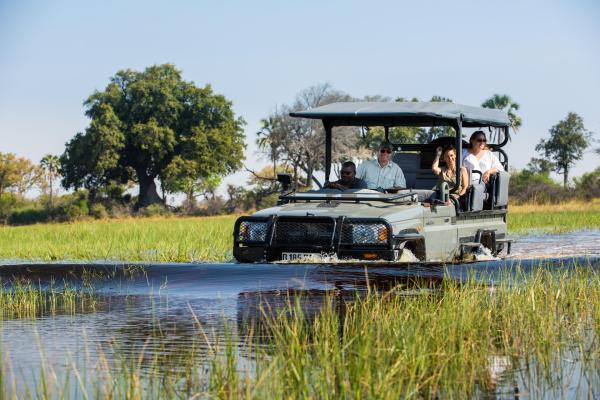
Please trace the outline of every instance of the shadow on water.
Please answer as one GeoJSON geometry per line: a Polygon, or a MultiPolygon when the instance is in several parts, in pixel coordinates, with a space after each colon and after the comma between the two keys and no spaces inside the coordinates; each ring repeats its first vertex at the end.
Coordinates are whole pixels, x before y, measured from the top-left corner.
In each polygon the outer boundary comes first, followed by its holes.
{"type": "Polygon", "coordinates": [[[525,276],[536,268],[559,268],[563,271],[583,264],[595,271],[600,271],[600,256],[528,259],[491,260],[458,265],[369,263],[331,265],[297,264],[201,264],[61,263],[45,264],[25,263],[0,266],[0,278],[4,290],[9,290],[17,282],[27,281],[42,290],[69,285],[80,288],[92,287],[97,300],[92,310],[75,308],[33,318],[4,316],[1,321],[3,354],[15,370],[26,376],[25,371],[33,371],[49,359],[59,370],[68,356],[74,366],[96,365],[101,358],[113,359],[144,356],[150,358],[159,353],[165,369],[177,368],[190,359],[189,354],[193,348],[195,361],[207,360],[211,344],[228,334],[242,348],[251,334],[255,345],[268,344],[270,338],[257,328],[257,321],[265,317],[265,310],[276,312],[293,303],[299,304],[306,319],[312,319],[327,298],[333,299],[337,314],[343,319],[346,305],[368,291],[385,291],[392,288],[400,295],[409,296],[437,293],[446,281],[474,280],[482,285],[493,285],[502,280],[525,276]]]}

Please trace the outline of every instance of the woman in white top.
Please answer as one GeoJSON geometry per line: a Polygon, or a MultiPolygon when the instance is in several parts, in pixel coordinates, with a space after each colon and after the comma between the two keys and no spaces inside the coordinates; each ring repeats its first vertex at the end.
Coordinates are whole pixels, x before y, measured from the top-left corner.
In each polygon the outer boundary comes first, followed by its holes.
{"type": "MultiPolygon", "coordinates": [[[[470,173],[475,170],[482,172],[482,179],[484,183],[488,183],[491,175],[499,171],[504,171],[504,169],[498,158],[491,152],[487,146],[487,141],[485,133],[479,129],[471,135],[469,142],[469,149],[463,153],[463,165],[470,173]]],[[[471,175],[471,180],[477,182],[479,181],[479,174],[471,175]]]]}

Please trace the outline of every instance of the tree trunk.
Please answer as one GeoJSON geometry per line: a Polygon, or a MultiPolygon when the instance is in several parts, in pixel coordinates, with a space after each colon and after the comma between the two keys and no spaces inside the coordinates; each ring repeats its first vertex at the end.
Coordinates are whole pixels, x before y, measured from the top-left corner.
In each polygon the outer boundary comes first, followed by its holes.
{"type": "Polygon", "coordinates": [[[564,169],[563,178],[563,184],[565,190],[567,188],[568,178],[568,172],[569,172],[567,168],[564,169]]]}
{"type": "Polygon", "coordinates": [[[141,174],[138,171],[139,184],[139,188],[138,207],[144,207],[153,204],[162,204],[162,200],[157,192],[156,184],[153,177],[141,174]]]}
{"type": "Polygon", "coordinates": [[[49,178],[50,186],[50,195],[49,199],[50,203],[50,207],[52,210],[53,206],[53,181],[52,176],[51,174],[49,178]]]}

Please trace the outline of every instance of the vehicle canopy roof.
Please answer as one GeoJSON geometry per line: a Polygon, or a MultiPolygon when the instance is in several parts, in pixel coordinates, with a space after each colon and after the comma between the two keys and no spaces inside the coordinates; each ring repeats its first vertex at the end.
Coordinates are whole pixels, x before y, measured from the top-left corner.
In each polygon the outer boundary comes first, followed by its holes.
{"type": "Polygon", "coordinates": [[[332,126],[399,126],[403,125],[418,126],[455,126],[458,119],[463,127],[482,127],[487,126],[508,128],[511,124],[507,114],[501,110],[461,105],[449,102],[336,102],[304,111],[292,112],[289,116],[316,119],[322,119],[332,126]]]}

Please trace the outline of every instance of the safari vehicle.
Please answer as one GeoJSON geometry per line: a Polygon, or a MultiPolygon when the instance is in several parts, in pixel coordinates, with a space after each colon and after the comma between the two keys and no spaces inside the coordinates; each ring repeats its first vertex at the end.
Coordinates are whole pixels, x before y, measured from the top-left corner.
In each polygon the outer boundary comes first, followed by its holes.
{"type": "MultiPolygon", "coordinates": [[[[389,141],[389,128],[399,126],[437,127],[452,127],[456,135],[441,137],[426,144],[404,143],[392,143],[395,152],[392,160],[402,168],[408,188],[392,193],[382,193],[371,190],[343,190],[322,189],[306,192],[283,190],[277,206],[261,210],[250,216],[242,216],[235,222],[233,254],[239,262],[285,261],[315,255],[335,255],[339,258],[398,261],[408,249],[421,262],[453,262],[468,259],[485,247],[494,255],[499,255],[506,247],[506,254],[510,253],[510,241],[507,237],[508,173],[502,172],[493,175],[487,187],[481,182],[471,183],[460,202],[448,196],[447,187],[436,185],[438,179],[431,170],[436,147],[452,143],[456,149],[456,169],[458,182],[463,149],[466,145],[462,138],[464,128],[478,128],[496,132],[500,140],[495,144],[487,144],[497,154],[506,171],[509,159],[501,148],[507,143],[510,124],[507,114],[502,111],[441,102],[342,102],[330,104],[305,111],[290,113],[292,117],[321,119],[325,130],[325,180],[330,181],[332,159],[332,144],[334,128],[344,126],[367,127],[382,126],[389,141]]],[[[291,181],[289,175],[277,177],[286,189],[291,181]]]]}

